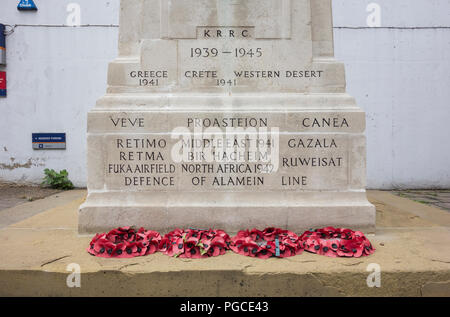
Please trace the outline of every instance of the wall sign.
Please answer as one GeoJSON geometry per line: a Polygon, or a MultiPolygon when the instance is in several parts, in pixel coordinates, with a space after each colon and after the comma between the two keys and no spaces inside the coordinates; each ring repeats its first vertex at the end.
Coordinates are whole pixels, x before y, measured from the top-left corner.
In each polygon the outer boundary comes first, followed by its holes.
{"type": "Polygon", "coordinates": [[[6,97],[7,95],[6,75],[6,72],[2,71],[0,71],[0,97],[6,97]]]}
{"type": "Polygon", "coordinates": [[[6,65],[6,48],[5,31],[5,26],[2,24],[0,24],[0,65],[6,65]]]}
{"type": "Polygon", "coordinates": [[[17,7],[19,11],[28,10],[35,11],[39,9],[37,7],[33,0],[21,0],[18,5],[17,7]]]}
{"type": "Polygon", "coordinates": [[[66,134],[64,133],[33,133],[32,135],[32,139],[33,149],[37,150],[52,149],[66,149],[66,134]]]}

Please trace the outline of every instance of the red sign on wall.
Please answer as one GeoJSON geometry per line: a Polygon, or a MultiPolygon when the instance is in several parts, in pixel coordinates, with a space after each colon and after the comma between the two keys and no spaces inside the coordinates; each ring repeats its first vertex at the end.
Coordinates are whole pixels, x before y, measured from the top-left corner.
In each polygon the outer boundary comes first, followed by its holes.
{"type": "Polygon", "coordinates": [[[0,96],[6,96],[7,91],[6,80],[6,72],[0,71],[0,96]]]}

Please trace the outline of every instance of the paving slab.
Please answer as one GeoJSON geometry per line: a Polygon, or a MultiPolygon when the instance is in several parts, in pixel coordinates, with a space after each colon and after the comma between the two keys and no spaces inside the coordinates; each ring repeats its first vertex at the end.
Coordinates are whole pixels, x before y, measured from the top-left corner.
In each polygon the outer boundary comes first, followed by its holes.
{"type": "Polygon", "coordinates": [[[450,211],[450,190],[404,190],[402,191],[393,191],[393,193],[401,197],[410,199],[420,203],[433,205],[434,206],[445,210],[450,211]]]}
{"type": "MultiPolygon", "coordinates": [[[[11,199],[15,201],[15,203],[10,205],[10,208],[0,209],[0,228],[3,228],[55,207],[85,196],[85,190],[69,190],[71,191],[59,192],[44,198],[40,198],[31,202],[17,201],[13,198],[11,199]]],[[[2,206],[6,206],[10,200],[6,197],[0,197],[0,201],[7,202],[2,206]]]]}
{"type": "Polygon", "coordinates": [[[377,250],[372,256],[361,258],[332,258],[306,253],[291,258],[262,260],[245,257],[230,252],[221,257],[196,260],[170,258],[162,254],[130,259],[106,259],[94,257],[87,253],[86,249],[92,237],[77,235],[77,214],[79,206],[84,201],[85,191],[79,191],[76,197],[63,201],[40,213],[0,230],[0,247],[5,255],[0,263],[0,296],[225,296],[450,296],[450,213],[381,191],[369,191],[368,198],[377,208],[377,234],[368,236],[377,250]],[[81,288],[69,288],[66,280],[71,278],[67,267],[72,264],[80,265],[81,273],[81,288]],[[372,271],[368,271],[373,265],[380,267],[381,287],[368,287],[367,280],[372,271]]]}
{"type": "Polygon", "coordinates": [[[31,201],[39,200],[54,194],[61,192],[61,190],[45,187],[33,185],[20,185],[8,183],[0,182],[0,211],[4,209],[11,208],[20,204],[31,201]]]}

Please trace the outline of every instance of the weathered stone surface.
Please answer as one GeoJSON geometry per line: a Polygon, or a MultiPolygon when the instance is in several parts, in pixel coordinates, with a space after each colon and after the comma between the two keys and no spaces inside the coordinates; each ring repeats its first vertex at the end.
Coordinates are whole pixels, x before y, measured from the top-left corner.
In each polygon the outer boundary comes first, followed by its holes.
{"type": "Polygon", "coordinates": [[[163,232],[175,227],[219,227],[232,232],[251,227],[277,226],[297,230],[329,225],[350,227],[370,232],[375,230],[375,210],[365,197],[365,115],[353,98],[345,93],[345,72],[342,64],[333,59],[331,1],[287,0],[208,1],[204,0],[122,0],[119,48],[119,57],[109,65],[107,94],[99,100],[88,116],[88,199],[80,209],[79,230],[84,233],[104,230],[121,225],[147,226],[163,232]]]}
{"type": "Polygon", "coordinates": [[[291,258],[273,258],[266,260],[242,256],[231,252],[219,257],[197,260],[174,258],[158,253],[152,255],[130,259],[110,259],[94,257],[85,252],[93,235],[79,236],[77,228],[77,211],[85,193],[78,191],[64,193],[65,198],[61,200],[49,198],[12,208],[9,212],[20,212],[19,207],[23,209],[38,209],[45,205],[45,212],[0,230],[0,247],[6,255],[0,262],[0,296],[160,296],[169,297],[190,295],[196,297],[219,296],[292,296],[296,297],[309,296],[448,296],[450,276],[450,214],[445,211],[392,195],[388,192],[369,191],[369,200],[381,208],[376,210],[384,216],[377,218],[377,235],[367,235],[377,251],[371,256],[359,258],[330,258],[306,252],[291,258]],[[69,264],[79,264],[81,271],[81,288],[69,288],[66,283],[71,273],[69,264]],[[381,271],[379,286],[369,287],[367,281],[373,270],[368,265],[379,264],[381,271]]]}

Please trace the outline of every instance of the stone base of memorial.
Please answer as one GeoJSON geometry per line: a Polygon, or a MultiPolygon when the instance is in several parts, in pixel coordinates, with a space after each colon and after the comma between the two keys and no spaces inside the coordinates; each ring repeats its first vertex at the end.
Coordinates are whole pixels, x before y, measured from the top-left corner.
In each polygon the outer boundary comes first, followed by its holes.
{"type": "Polygon", "coordinates": [[[164,233],[176,228],[217,228],[232,233],[249,228],[281,227],[298,233],[311,228],[332,226],[372,232],[375,228],[375,210],[365,197],[365,114],[346,93],[345,66],[334,59],[331,0],[248,0],[224,1],[188,0],[122,0],[119,36],[119,57],[109,65],[107,93],[88,114],[88,196],[79,213],[79,231],[83,233],[102,232],[120,226],[141,226],[164,233]]]}
{"type": "Polygon", "coordinates": [[[83,233],[102,232],[118,226],[135,225],[165,232],[177,227],[220,228],[232,233],[247,228],[283,227],[295,232],[323,226],[347,227],[373,233],[375,226],[375,208],[366,200],[365,185],[365,117],[352,98],[345,94],[307,96],[302,94],[284,95],[271,94],[262,96],[252,95],[230,97],[202,96],[169,97],[163,96],[108,96],[103,98],[89,114],[88,126],[88,182],[89,194],[80,211],[79,230],[83,233]],[[245,150],[239,153],[233,151],[212,157],[213,162],[203,161],[204,157],[195,157],[219,144],[217,140],[225,140],[226,129],[246,129],[245,150]],[[273,128],[279,129],[278,141],[275,134],[269,134],[272,145],[279,144],[278,157],[270,146],[263,151],[260,146],[255,150],[248,149],[252,140],[261,139],[261,129],[271,132],[273,128]],[[189,147],[190,154],[186,158],[174,159],[175,152],[189,147]],[[214,128],[218,131],[213,136],[206,133],[214,128]],[[187,130],[201,132],[197,138],[187,130]]]}

